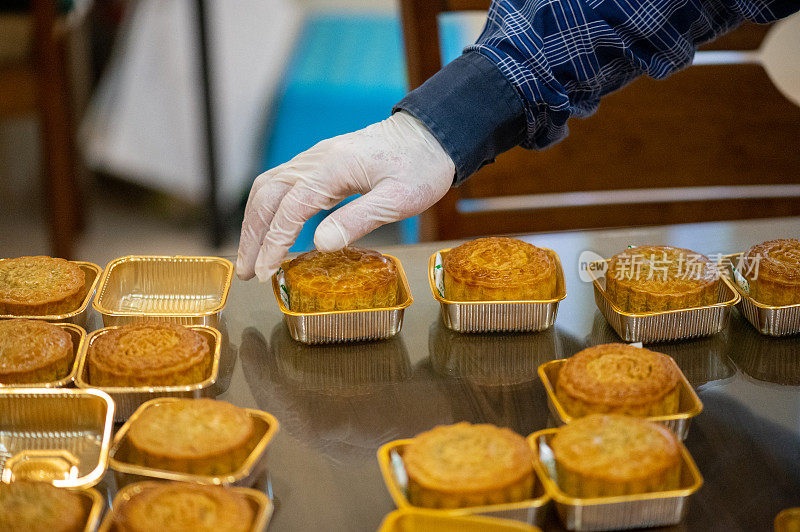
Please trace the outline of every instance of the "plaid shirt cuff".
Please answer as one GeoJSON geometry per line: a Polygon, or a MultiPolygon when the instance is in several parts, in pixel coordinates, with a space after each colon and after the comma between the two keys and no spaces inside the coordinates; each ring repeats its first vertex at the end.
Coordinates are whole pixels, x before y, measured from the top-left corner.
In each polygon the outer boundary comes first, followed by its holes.
{"type": "Polygon", "coordinates": [[[523,142],[526,134],[526,118],[522,101],[514,87],[491,60],[478,52],[468,52],[447,65],[435,75],[395,105],[392,112],[403,110],[413,115],[426,126],[453,160],[456,170],[454,185],[458,185],[483,166],[493,161],[495,156],[523,142]]]}

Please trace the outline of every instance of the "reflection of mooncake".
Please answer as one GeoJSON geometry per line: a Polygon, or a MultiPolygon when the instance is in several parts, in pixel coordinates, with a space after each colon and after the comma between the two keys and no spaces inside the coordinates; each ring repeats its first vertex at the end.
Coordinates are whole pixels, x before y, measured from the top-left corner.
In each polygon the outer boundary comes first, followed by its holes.
{"type": "Polygon", "coordinates": [[[791,305],[800,303],[800,239],[780,239],[765,242],[752,246],[744,256],[742,270],[748,280],[751,298],[764,305],[777,306],[791,305]]]}
{"type": "Polygon", "coordinates": [[[57,326],[43,321],[22,319],[14,319],[0,322],[0,384],[46,383],[59,380],[69,374],[74,355],[72,338],[69,333],[57,326]]]}
{"type": "Polygon", "coordinates": [[[63,259],[42,256],[0,260],[0,314],[27,315],[54,315],[68,313],[78,308],[85,294],[85,275],[79,266],[63,259]]]}
{"type": "Polygon", "coordinates": [[[338,310],[352,310],[391,307],[397,305],[399,294],[399,273],[390,259],[375,251],[348,247],[339,251],[331,252],[312,251],[305,253],[283,264],[284,276],[289,294],[289,308],[295,312],[318,312],[338,310]]]}
{"type": "Polygon", "coordinates": [[[403,456],[408,476],[408,498],[412,505],[434,508],[452,508],[520,501],[529,498],[532,493],[534,480],[533,467],[533,454],[525,439],[509,429],[487,424],[473,425],[464,422],[453,425],[440,426],[416,436],[404,451],[403,456]]]}
{"type": "Polygon", "coordinates": [[[585,349],[567,359],[559,372],[556,384],[556,397],[570,416],[578,417],[593,413],[616,413],[637,416],[654,416],[677,413],[679,406],[679,369],[669,356],[642,348],[621,344],[606,344],[585,349]]]}
{"type": "Polygon", "coordinates": [[[245,410],[225,402],[208,399],[182,399],[149,406],[139,414],[131,424],[128,434],[131,462],[159,469],[203,475],[215,475],[229,473],[239,467],[247,457],[251,449],[250,441],[254,430],[253,422],[245,410]]]}
{"type": "Polygon", "coordinates": [[[716,266],[705,256],[687,249],[664,246],[641,246],[627,249],[623,252],[613,256],[609,262],[606,274],[606,292],[613,302],[624,311],[636,313],[661,311],[699,307],[716,303],[718,294],[719,276],[716,266]]]}
{"type": "Polygon", "coordinates": [[[153,531],[166,532],[250,532],[254,516],[253,509],[245,496],[224,487],[175,482],[162,483],[148,482],[134,485],[147,486],[114,508],[114,524],[119,532],[149,532],[153,531]]]}
{"type": "Polygon", "coordinates": [[[538,247],[516,239],[503,237],[492,237],[473,240],[448,251],[443,257],[444,285],[444,295],[450,301],[507,301],[546,300],[556,297],[557,283],[558,259],[554,251],[538,247]]]}
{"type": "Polygon", "coordinates": [[[210,348],[207,340],[202,334],[177,324],[157,322],[140,322],[123,326],[101,334],[89,346],[87,357],[90,384],[98,386],[165,386],[200,383],[207,375],[211,361],[210,348]]]}
{"type": "Polygon", "coordinates": [[[439,320],[430,327],[429,340],[429,349],[431,365],[437,373],[447,376],[466,379],[481,386],[506,386],[525,383],[536,380],[538,366],[553,359],[556,352],[556,335],[552,328],[536,333],[493,333],[470,335],[455,332],[445,327],[439,320]]]}
{"type": "Polygon", "coordinates": [[[550,443],[556,466],[557,482],[561,490],[570,496],[585,498],[633,494],[677,489],[680,479],[680,448],[675,436],[664,427],[639,418],[617,415],[592,414],[575,420],[559,429],[550,443]]]}
{"type": "Polygon", "coordinates": [[[48,532],[80,532],[84,530],[87,517],[85,508],[81,501],[80,496],[65,489],[55,487],[48,483],[19,480],[10,484],[0,483],[0,530],[9,531],[48,532]]]}

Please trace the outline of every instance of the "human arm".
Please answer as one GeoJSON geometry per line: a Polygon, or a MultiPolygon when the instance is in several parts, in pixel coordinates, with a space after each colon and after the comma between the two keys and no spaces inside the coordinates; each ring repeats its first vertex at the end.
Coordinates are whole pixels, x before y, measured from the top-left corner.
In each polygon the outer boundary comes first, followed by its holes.
{"type": "Polygon", "coordinates": [[[319,250],[333,250],[350,243],[379,225],[417,214],[438,201],[452,183],[458,184],[501,152],[519,144],[529,148],[543,148],[566,136],[568,117],[588,115],[596,109],[601,97],[642,75],[661,78],[689,64],[698,45],[738,25],[744,18],[765,23],[800,9],[800,3],[783,0],[635,0],[502,0],[493,2],[485,30],[476,44],[396,105],[394,111],[405,111],[417,119],[413,122],[403,119],[402,131],[415,132],[408,135],[384,134],[394,129],[398,114],[369,128],[321,143],[288,163],[259,176],[251,192],[242,229],[236,272],[245,280],[256,274],[264,281],[276,270],[305,221],[319,210],[329,208],[351,193],[370,193],[381,183],[381,193],[368,195],[330,215],[318,228],[314,240],[319,250]],[[427,151],[418,152],[412,139],[426,137],[427,151]],[[380,154],[380,164],[362,164],[380,154]],[[396,187],[390,195],[389,182],[396,187]]]}
{"type": "Polygon", "coordinates": [[[434,134],[456,163],[456,185],[511,146],[541,149],[559,141],[568,134],[567,121],[571,116],[586,117],[596,110],[602,97],[643,75],[661,79],[691,63],[697,47],[736,27],[745,20],[761,23],[774,21],[800,9],[800,3],[789,0],[558,0],[497,0],[492,3],[484,30],[475,45],[396,105],[394,110],[403,109],[418,117],[434,134]],[[500,96],[491,100],[489,94],[500,96]]]}

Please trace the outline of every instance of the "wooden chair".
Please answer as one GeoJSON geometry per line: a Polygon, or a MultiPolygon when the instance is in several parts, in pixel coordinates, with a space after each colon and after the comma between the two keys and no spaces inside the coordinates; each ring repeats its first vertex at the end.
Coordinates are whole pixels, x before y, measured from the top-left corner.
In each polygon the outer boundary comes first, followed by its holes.
{"type": "MultiPolygon", "coordinates": [[[[771,186],[800,183],[800,152],[796,144],[800,134],[800,109],[777,92],[760,64],[713,64],[691,67],[662,81],[641,78],[622,90],[605,97],[594,117],[570,120],[570,136],[555,146],[536,152],[516,148],[498,157],[496,162],[481,169],[463,185],[451,191],[422,217],[423,240],[452,239],[481,235],[620,226],[649,225],[729,219],[800,215],[800,194],[793,188],[771,186]]],[[[437,14],[448,11],[489,9],[487,0],[400,0],[410,89],[417,87],[441,68],[438,40],[437,14]]],[[[768,28],[748,24],[704,48],[717,50],[757,49],[768,28]]]]}
{"type": "Polygon", "coordinates": [[[30,19],[32,26],[32,57],[23,62],[0,66],[0,119],[37,114],[40,119],[44,173],[44,186],[52,255],[72,259],[73,249],[79,231],[82,227],[82,199],[77,172],[77,161],[74,143],[70,91],[65,60],[67,32],[57,17],[55,0],[31,0],[30,19]]]}

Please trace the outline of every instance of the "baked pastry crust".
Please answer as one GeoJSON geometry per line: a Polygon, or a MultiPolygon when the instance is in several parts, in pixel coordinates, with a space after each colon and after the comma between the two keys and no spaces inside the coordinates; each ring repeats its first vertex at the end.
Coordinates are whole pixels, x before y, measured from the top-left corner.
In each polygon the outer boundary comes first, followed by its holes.
{"type": "Polygon", "coordinates": [[[534,480],[533,467],[533,454],[525,439],[507,428],[501,428],[488,424],[473,425],[463,422],[452,425],[439,426],[416,436],[405,450],[403,456],[408,477],[408,498],[412,505],[433,508],[453,508],[520,501],[529,498],[532,493],[534,480]]]}
{"type": "Polygon", "coordinates": [[[750,291],[749,296],[756,301],[765,305],[776,306],[794,305],[800,303],[800,239],[779,239],[763,242],[753,246],[745,253],[742,268],[748,281],[750,291]]]}
{"type": "Polygon", "coordinates": [[[250,532],[254,517],[254,511],[245,496],[224,487],[176,482],[166,482],[162,483],[146,482],[147,486],[114,509],[114,524],[119,532],[149,532],[153,531],[166,532],[250,532]]]}
{"type": "Polygon", "coordinates": [[[674,489],[679,486],[681,462],[679,445],[674,435],[663,426],[638,418],[614,414],[592,414],[575,420],[559,429],[550,444],[555,460],[558,485],[567,495],[584,498],[633,494],[674,489]]]}
{"type": "Polygon", "coordinates": [[[130,445],[129,460],[134,463],[165,470],[204,475],[226,474],[236,470],[244,461],[252,450],[255,427],[252,420],[245,410],[226,402],[209,399],[182,399],[149,406],[132,422],[127,435],[130,445]]]}
{"type": "Polygon", "coordinates": [[[540,248],[520,240],[504,237],[490,237],[473,240],[448,251],[443,258],[445,297],[453,301],[512,301],[547,300],[555,297],[557,288],[557,256],[554,251],[546,248],[540,248]]]}
{"type": "Polygon", "coordinates": [[[375,251],[351,247],[347,247],[341,250],[333,252],[320,252],[316,250],[305,253],[283,264],[284,277],[289,293],[290,310],[297,312],[321,312],[337,310],[352,310],[391,307],[397,305],[399,296],[399,273],[390,259],[375,251]]]}
{"type": "Polygon", "coordinates": [[[184,385],[201,382],[207,375],[211,362],[210,348],[207,339],[199,333],[181,325],[158,322],[138,322],[111,330],[97,337],[88,348],[87,359],[89,374],[89,383],[93,385],[115,387],[184,385]]]}
{"type": "Polygon", "coordinates": [[[615,413],[643,417],[677,413],[679,408],[679,381],[680,371],[673,359],[667,355],[646,349],[618,343],[611,343],[584,349],[566,360],[559,372],[556,384],[556,397],[570,416],[579,417],[594,413],[615,413]]]}
{"type": "Polygon", "coordinates": [[[0,530],[9,531],[44,532],[82,532],[86,524],[87,512],[80,496],[63,488],[57,488],[48,483],[22,480],[8,484],[0,482],[0,530]]]}
{"type": "Polygon", "coordinates": [[[63,259],[44,256],[34,256],[0,260],[0,314],[23,315],[55,315],[71,312],[79,306],[85,295],[85,275],[79,266],[63,259]]]}
{"type": "Polygon", "coordinates": [[[606,293],[616,305],[624,311],[633,313],[652,312],[699,307],[716,303],[720,279],[717,267],[705,256],[687,249],[668,246],[641,246],[628,249],[613,256],[609,262],[606,274],[606,293]]]}
{"type": "Polygon", "coordinates": [[[74,359],[73,343],[70,334],[57,326],[40,320],[14,319],[0,322],[0,384],[19,384],[44,383],[56,381],[68,375],[74,359]]]}

